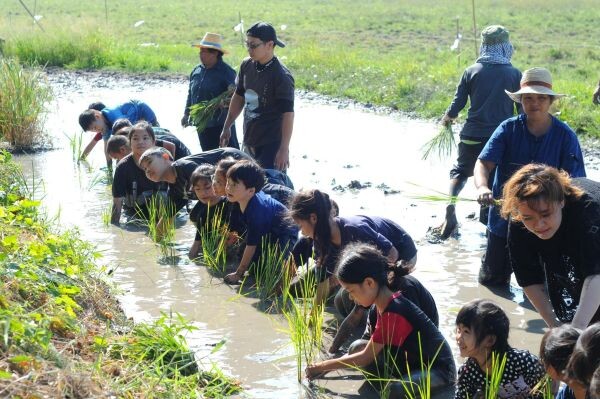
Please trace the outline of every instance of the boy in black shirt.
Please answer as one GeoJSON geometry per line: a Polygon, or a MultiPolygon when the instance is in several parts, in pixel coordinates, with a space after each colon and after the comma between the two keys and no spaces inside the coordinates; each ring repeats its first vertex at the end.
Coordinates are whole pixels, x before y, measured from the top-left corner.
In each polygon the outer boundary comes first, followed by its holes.
{"type": "Polygon", "coordinates": [[[289,165],[289,146],[293,129],[294,107],[294,79],[289,71],[274,54],[274,46],[285,47],[285,44],[277,39],[275,30],[269,23],[257,22],[247,32],[246,46],[250,56],[242,62],[236,81],[237,87],[230,103],[228,114],[221,135],[220,142],[221,146],[226,146],[231,136],[231,126],[244,108],[244,149],[265,169],[276,169],[285,171],[289,165]]]}

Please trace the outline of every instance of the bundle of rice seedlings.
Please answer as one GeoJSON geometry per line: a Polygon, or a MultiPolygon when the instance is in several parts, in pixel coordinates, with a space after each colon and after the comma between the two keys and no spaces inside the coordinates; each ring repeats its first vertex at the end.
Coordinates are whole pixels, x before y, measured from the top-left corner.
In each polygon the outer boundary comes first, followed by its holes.
{"type": "Polygon", "coordinates": [[[263,237],[261,247],[261,256],[254,266],[254,271],[256,291],[260,299],[264,301],[274,296],[283,282],[283,278],[286,272],[287,252],[283,250],[275,243],[271,243],[267,237],[263,237]]]}
{"type": "Polygon", "coordinates": [[[206,128],[209,121],[213,119],[217,111],[228,106],[235,89],[234,85],[228,87],[228,89],[216,97],[210,100],[200,102],[189,107],[190,115],[190,119],[192,123],[196,128],[198,133],[202,133],[206,128]]]}
{"type": "Polygon", "coordinates": [[[441,159],[442,159],[450,155],[456,144],[454,133],[450,125],[443,125],[437,135],[435,136],[423,146],[423,154],[422,159],[426,160],[430,155],[435,154],[441,159]]]}
{"type": "Polygon", "coordinates": [[[202,260],[208,269],[218,274],[224,274],[226,267],[227,250],[226,245],[229,234],[229,230],[227,224],[223,223],[223,207],[218,206],[211,208],[209,205],[207,216],[209,223],[201,226],[199,230],[202,246],[202,260]]]}

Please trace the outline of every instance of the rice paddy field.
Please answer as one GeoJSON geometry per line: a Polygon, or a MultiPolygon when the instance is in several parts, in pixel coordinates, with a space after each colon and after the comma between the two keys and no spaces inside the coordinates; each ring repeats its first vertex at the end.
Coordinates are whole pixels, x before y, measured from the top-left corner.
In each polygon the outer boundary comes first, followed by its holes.
{"type": "Polygon", "coordinates": [[[4,54],[18,56],[22,62],[71,68],[110,69],[133,72],[161,72],[187,74],[197,62],[197,52],[189,46],[208,31],[222,33],[228,52],[225,60],[235,67],[246,54],[240,33],[258,19],[272,22],[287,47],[276,52],[293,72],[298,87],[337,97],[351,98],[363,103],[386,106],[425,118],[440,118],[448,105],[463,69],[474,61],[477,47],[473,27],[475,21],[476,33],[489,24],[502,24],[510,30],[516,51],[512,63],[522,70],[535,66],[548,67],[553,74],[555,90],[570,95],[556,106],[556,113],[580,133],[600,136],[600,111],[591,101],[591,95],[600,77],[600,9],[596,0],[561,1],[557,0],[533,0],[526,2],[514,0],[446,0],[432,1],[410,0],[382,0],[360,1],[347,0],[263,1],[169,1],[131,0],[83,2],[71,0],[31,0],[23,2],[35,17],[36,23],[19,1],[0,0],[0,35],[4,40],[4,54]],[[463,36],[457,51],[450,50],[458,31],[463,36]],[[234,30],[241,20],[244,29],[234,30]]]}

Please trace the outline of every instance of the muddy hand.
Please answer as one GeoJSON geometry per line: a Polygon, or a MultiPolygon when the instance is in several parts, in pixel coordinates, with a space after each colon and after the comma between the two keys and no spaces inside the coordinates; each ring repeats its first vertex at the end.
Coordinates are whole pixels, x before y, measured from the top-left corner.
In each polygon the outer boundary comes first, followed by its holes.
{"type": "Polygon", "coordinates": [[[305,374],[307,379],[312,380],[320,377],[325,373],[316,365],[308,365],[305,370],[305,374]]]}
{"type": "Polygon", "coordinates": [[[490,189],[486,187],[484,187],[479,190],[477,201],[480,205],[495,205],[495,201],[493,197],[493,195],[490,189]]]}
{"type": "Polygon", "coordinates": [[[225,283],[231,284],[235,284],[239,282],[240,278],[239,274],[236,272],[226,275],[224,278],[225,283]]]}
{"type": "Polygon", "coordinates": [[[444,126],[446,126],[446,127],[451,125],[453,121],[453,118],[450,117],[446,114],[444,114],[444,115],[442,118],[440,123],[444,126]]]}

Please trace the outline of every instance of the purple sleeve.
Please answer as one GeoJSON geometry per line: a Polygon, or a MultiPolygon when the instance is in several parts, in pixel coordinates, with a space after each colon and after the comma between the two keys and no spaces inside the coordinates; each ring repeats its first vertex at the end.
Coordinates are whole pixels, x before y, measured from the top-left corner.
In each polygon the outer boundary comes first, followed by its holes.
{"type": "Polygon", "coordinates": [[[350,239],[349,242],[356,241],[365,242],[374,244],[381,250],[384,255],[387,255],[393,245],[391,241],[387,238],[381,234],[374,230],[365,223],[359,223],[361,224],[347,226],[345,227],[348,231],[350,239]]]}

